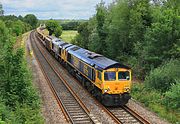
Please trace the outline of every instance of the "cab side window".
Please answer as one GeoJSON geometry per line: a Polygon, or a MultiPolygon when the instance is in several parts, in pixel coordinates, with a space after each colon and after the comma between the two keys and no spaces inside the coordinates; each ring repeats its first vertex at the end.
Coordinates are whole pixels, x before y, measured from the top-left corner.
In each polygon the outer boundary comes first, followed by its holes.
{"type": "Polygon", "coordinates": [[[102,77],[101,72],[98,71],[98,77],[101,81],[102,79],[102,77]]]}

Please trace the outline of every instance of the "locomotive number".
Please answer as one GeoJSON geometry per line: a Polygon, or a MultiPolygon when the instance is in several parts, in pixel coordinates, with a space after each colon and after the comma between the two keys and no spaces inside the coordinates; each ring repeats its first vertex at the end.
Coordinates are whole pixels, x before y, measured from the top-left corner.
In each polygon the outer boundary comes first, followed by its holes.
{"type": "Polygon", "coordinates": [[[88,66],[84,64],[84,68],[83,68],[85,75],[89,76],[88,75],[88,66]]]}
{"type": "Polygon", "coordinates": [[[73,57],[74,60],[74,64],[77,68],[79,65],[79,60],[75,57],[73,57]]]}

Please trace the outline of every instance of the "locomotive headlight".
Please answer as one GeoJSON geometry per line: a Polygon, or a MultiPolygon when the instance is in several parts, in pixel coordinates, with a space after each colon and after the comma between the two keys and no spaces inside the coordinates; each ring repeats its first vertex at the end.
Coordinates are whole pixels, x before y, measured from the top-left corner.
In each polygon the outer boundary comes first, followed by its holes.
{"type": "Polygon", "coordinates": [[[109,91],[107,90],[106,88],[104,91],[105,93],[109,91]]]}
{"type": "Polygon", "coordinates": [[[109,86],[106,90],[105,88],[104,91],[105,93],[109,91],[110,91],[109,86]]]}
{"type": "Polygon", "coordinates": [[[124,89],[127,93],[128,91],[129,93],[130,89],[129,87],[125,87],[124,89]]]}

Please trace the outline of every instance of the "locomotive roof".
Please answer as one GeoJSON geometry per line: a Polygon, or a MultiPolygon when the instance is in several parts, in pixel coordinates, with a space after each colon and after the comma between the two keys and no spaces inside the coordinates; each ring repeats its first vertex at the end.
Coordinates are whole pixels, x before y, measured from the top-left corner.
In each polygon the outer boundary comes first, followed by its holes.
{"type": "Polygon", "coordinates": [[[63,44],[61,45],[63,49],[65,49],[73,45],[69,43],[65,43],[67,44],[63,44]]]}
{"type": "Polygon", "coordinates": [[[60,39],[56,38],[52,38],[52,42],[56,42],[61,41],[60,39]]]}
{"type": "Polygon", "coordinates": [[[52,39],[53,44],[58,45],[63,42],[59,39],[57,38],[53,38],[55,39],[52,39]]]}
{"type": "Polygon", "coordinates": [[[129,67],[119,63],[115,61],[105,57],[99,54],[97,54],[88,50],[81,48],[77,46],[73,46],[75,47],[70,47],[68,50],[69,53],[82,60],[88,64],[95,67],[96,69],[101,70],[105,70],[111,68],[123,68],[130,69],[129,67]]]}

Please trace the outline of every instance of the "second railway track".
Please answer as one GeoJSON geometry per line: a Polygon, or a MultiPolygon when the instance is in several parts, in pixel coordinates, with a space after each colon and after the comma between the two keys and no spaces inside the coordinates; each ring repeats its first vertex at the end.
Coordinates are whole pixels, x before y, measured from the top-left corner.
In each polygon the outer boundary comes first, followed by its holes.
{"type": "Polygon", "coordinates": [[[123,107],[108,108],[107,107],[108,111],[112,114],[113,117],[114,115],[114,118],[118,119],[120,123],[125,124],[150,124],[150,122],[149,122],[138,114],[138,113],[135,112],[126,106],[121,106],[123,107]]]}
{"type": "Polygon", "coordinates": [[[61,76],[60,78],[59,76],[56,71],[55,71],[51,65],[52,63],[50,64],[44,55],[41,51],[39,47],[38,49],[36,42],[38,41],[35,38],[35,33],[34,31],[30,34],[30,38],[33,50],[35,54],[35,56],[38,60],[41,65],[41,66],[46,77],[49,81],[48,82],[52,84],[49,84],[54,91],[55,96],[56,98],[62,106],[64,113],[65,111],[65,116],[68,116],[70,122],[75,124],[79,123],[83,124],[87,123],[91,123],[93,124],[94,122],[89,115],[88,109],[87,109],[81,101],[77,97],[70,88],[70,87],[67,86],[61,76]]]}

